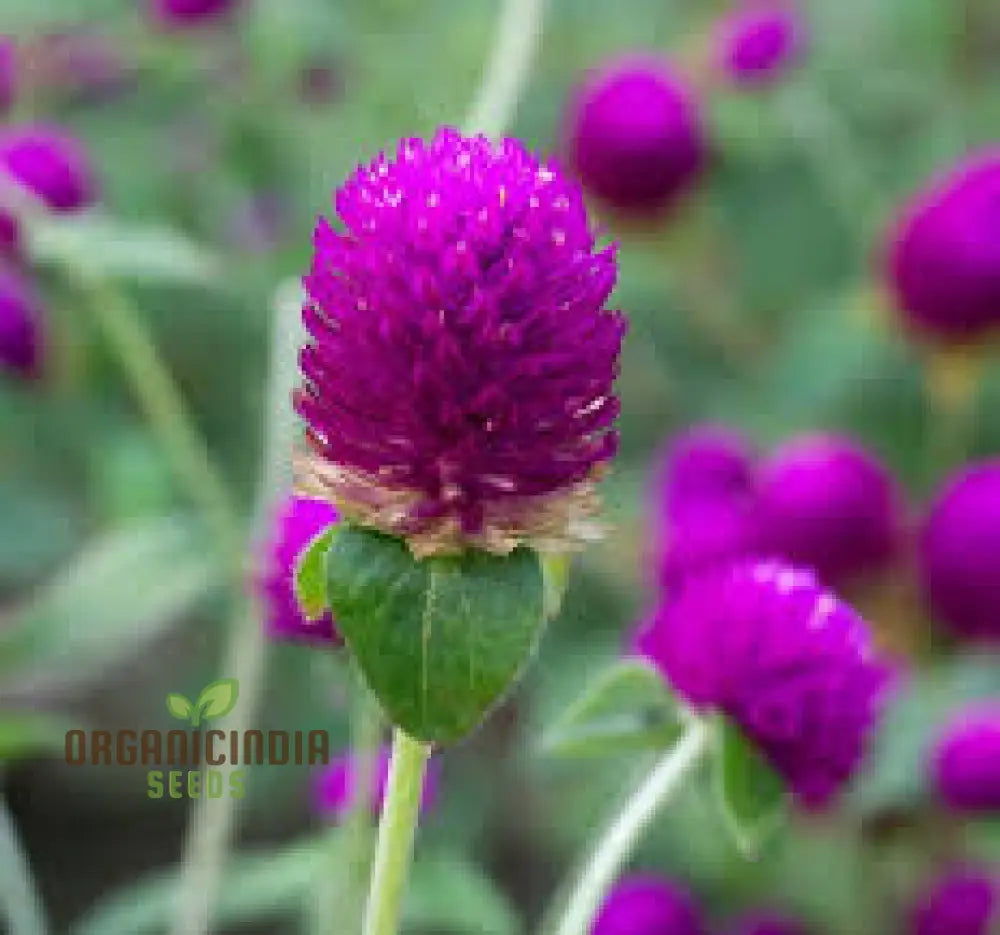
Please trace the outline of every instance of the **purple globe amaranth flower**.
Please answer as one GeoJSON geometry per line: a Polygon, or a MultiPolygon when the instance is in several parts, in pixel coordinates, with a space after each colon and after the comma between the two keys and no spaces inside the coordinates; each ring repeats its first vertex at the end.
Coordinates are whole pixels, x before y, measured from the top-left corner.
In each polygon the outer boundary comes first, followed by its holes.
{"type": "Polygon", "coordinates": [[[968,866],[951,869],[932,884],[917,902],[911,915],[906,935],[989,935],[990,922],[998,916],[998,881],[995,874],[985,869],[968,866]]]}
{"type": "Polygon", "coordinates": [[[1000,697],[993,702],[965,710],[946,727],[938,742],[932,758],[932,775],[938,797],[950,808],[956,811],[970,813],[1000,813],[1000,697]]]}
{"type": "Polygon", "coordinates": [[[620,881],[606,898],[592,924],[590,935],[705,935],[706,930],[694,899],[685,889],[668,880],[652,876],[633,876],[620,881]]]}
{"type": "Polygon", "coordinates": [[[44,311],[40,299],[31,285],[20,273],[0,263],[0,365],[6,371],[21,377],[31,378],[39,375],[41,368],[44,342],[43,333],[44,311]]]}
{"type": "Polygon", "coordinates": [[[96,180],[88,158],[80,142],[59,128],[41,124],[8,128],[0,134],[0,169],[37,196],[52,210],[62,212],[76,211],[91,204],[96,196],[96,180]]]}
{"type": "MultiPolygon", "coordinates": [[[[316,772],[313,785],[313,805],[316,812],[327,820],[341,820],[349,813],[356,795],[360,765],[353,753],[346,753],[331,761],[329,765],[316,772]]],[[[392,753],[388,746],[382,746],[375,757],[370,796],[371,809],[375,815],[381,812],[387,788],[392,753]]],[[[438,798],[439,780],[438,760],[432,759],[428,765],[421,794],[421,810],[431,809],[438,798]]]]}
{"type": "Polygon", "coordinates": [[[813,809],[826,805],[855,772],[872,729],[889,676],[889,666],[875,654],[868,627],[855,611],[819,584],[814,574],[776,560],[743,559],[689,578],[677,597],[661,603],[641,635],[639,648],[695,708],[723,711],[757,745],[802,804],[813,809]]]}
{"type": "Polygon", "coordinates": [[[149,8],[152,15],[160,24],[168,27],[181,29],[195,27],[220,20],[232,13],[243,0],[149,0],[149,8]]]}
{"type": "Polygon", "coordinates": [[[779,914],[768,912],[759,912],[743,917],[731,928],[731,935],[809,935],[809,930],[799,922],[779,914]]]}
{"type": "Polygon", "coordinates": [[[918,193],[896,224],[888,257],[888,274],[899,308],[917,328],[945,341],[965,342],[977,339],[1000,324],[1000,240],[996,233],[1000,218],[1000,145],[977,153],[918,193]]]}
{"type": "Polygon", "coordinates": [[[958,475],[949,480],[929,511],[921,534],[919,562],[922,587],[933,613],[956,634],[977,639],[1000,640],[1000,459],[993,459],[966,466],[958,475]]]}
{"type": "Polygon", "coordinates": [[[402,140],[394,159],[382,155],[358,172],[336,193],[336,209],[346,230],[338,234],[324,218],[318,224],[303,316],[312,340],[300,353],[305,385],[295,405],[306,422],[313,454],[304,467],[303,489],[323,490],[352,521],[405,537],[417,556],[471,547],[503,553],[524,542],[558,548],[590,537],[597,508],[594,482],[618,447],[613,424],[620,406],[613,390],[625,320],[604,307],[617,275],[613,247],[597,250],[578,187],[511,138],[495,143],[445,128],[430,141],[402,140]]]}
{"type": "Polygon", "coordinates": [[[835,586],[883,567],[895,556],[900,543],[902,523],[898,491],[891,475],[878,460],[850,440],[833,436],[816,435],[798,438],[775,453],[761,465],[757,509],[761,552],[781,556],[796,564],[813,568],[824,582],[835,586]]]}
{"type": "Polygon", "coordinates": [[[799,11],[791,3],[778,0],[750,0],[727,16],[718,24],[716,36],[716,53],[720,70],[737,85],[750,86],[772,82],[783,74],[801,55],[805,42],[805,30],[799,11]]]}
{"type": "Polygon", "coordinates": [[[287,497],[279,512],[272,539],[267,545],[267,553],[259,585],[265,608],[265,624],[271,637],[277,639],[304,640],[321,645],[341,645],[341,640],[329,610],[316,620],[307,619],[295,596],[294,579],[297,563],[302,553],[316,537],[338,519],[337,511],[326,501],[295,495],[287,497]]]}
{"type": "Polygon", "coordinates": [[[568,116],[567,141],[570,161],[587,191],[617,210],[636,213],[652,213],[670,206],[694,182],[707,161],[707,146],[696,99],[682,79],[664,64],[651,58],[629,57],[612,63],[597,73],[578,90],[568,116]]]}
{"type": "Polygon", "coordinates": [[[693,427],[671,441],[664,454],[660,485],[664,514],[669,517],[683,511],[691,502],[731,496],[743,497],[753,490],[754,482],[753,451],[748,442],[736,431],[724,426],[708,424],[693,427]]]}
{"type": "Polygon", "coordinates": [[[0,115],[9,109],[13,103],[16,95],[17,83],[17,74],[16,47],[12,38],[5,36],[0,36],[0,115]]]}

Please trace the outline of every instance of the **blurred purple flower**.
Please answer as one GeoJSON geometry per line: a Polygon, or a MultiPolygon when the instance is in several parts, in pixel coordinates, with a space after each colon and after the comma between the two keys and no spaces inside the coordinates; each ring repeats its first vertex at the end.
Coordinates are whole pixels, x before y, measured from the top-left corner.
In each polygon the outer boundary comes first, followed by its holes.
{"type": "Polygon", "coordinates": [[[590,935],[705,935],[706,930],[703,924],[695,901],[687,891],[672,881],[652,876],[632,876],[619,882],[606,899],[594,920],[590,935]]]}
{"type": "Polygon", "coordinates": [[[908,931],[909,935],[988,935],[991,918],[997,918],[998,900],[998,882],[995,874],[975,867],[961,867],[950,871],[938,879],[919,899],[912,914],[908,931]]]}
{"type": "Polygon", "coordinates": [[[15,43],[11,37],[0,35],[0,115],[9,109],[13,103],[16,95],[18,77],[17,72],[17,52],[15,43]]]}
{"type": "Polygon", "coordinates": [[[753,490],[754,479],[753,452],[748,441],[736,431],[725,426],[709,424],[694,426],[673,439],[663,455],[660,487],[664,513],[668,518],[684,511],[692,501],[732,496],[743,497],[753,490]]]}
{"type": "MultiPolygon", "coordinates": [[[[331,761],[328,766],[316,772],[313,787],[313,803],[315,811],[327,820],[339,821],[349,813],[356,794],[359,765],[352,753],[346,753],[331,761]]],[[[391,757],[389,746],[383,746],[377,753],[372,779],[371,800],[372,813],[378,815],[381,811],[388,782],[391,757]]],[[[429,762],[422,789],[420,806],[423,811],[432,808],[437,800],[439,787],[439,774],[438,761],[433,759],[429,762]]]]}
{"type": "Polygon", "coordinates": [[[43,333],[44,311],[41,300],[30,283],[18,272],[0,262],[0,364],[4,370],[23,378],[31,378],[40,375],[44,342],[43,333]]]}
{"type": "Polygon", "coordinates": [[[58,127],[38,124],[6,128],[0,135],[0,168],[42,200],[50,209],[60,212],[72,212],[87,206],[96,198],[96,180],[88,158],[81,142],[58,127]]]}
{"type": "Polygon", "coordinates": [[[336,193],[335,204],[347,232],[338,234],[324,218],[318,224],[303,316],[312,340],[300,353],[305,382],[295,404],[308,426],[314,487],[324,489],[348,518],[406,538],[417,554],[454,551],[470,545],[502,553],[523,542],[584,539],[597,506],[593,483],[618,446],[613,424],[620,406],[613,387],[625,324],[622,316],[603,307],[617,275],[613,248],[596,249],[578,187],[511,138],[497,143],[442,128],[428,144],[416,138],[401,141],[394,159],[382,155],[358,172],[336,193]]]}
{"type": "Polygon", "coordinates": [[[883,568],[898,551],[902,523],[899,494],[891,474],[877,459],[848,439],[819,435],[802,437],[781,448],[761,465],[758,497],[759,547],[764,554],[780,555],[792,563],[813,568],[824,582],[838,588],[846,581],[883,568]]]}
{"type": "Polygon", "coordinates": [[[721,69],[736,85],[753,86],[771,82],[782,76],[801,54],[805,43],[805,31],[800,12],[786,0],[749,0],[719,22],[716,35],[717,57],[721,69]]]}
{"type": "Polygon", "coordinates": [[[265,611],[265,625],[270,636],[275,639],[303,640],[320,645],[341,645],[341,640],[329,611],[315,621],[308,620],[304,615],[295,596],[294,579],[297,561],[302,553],[315,537],[337,520],[337,512],[331,505],[321,500],[298,496],[289,496],[283,503],[276,520],[272,540],[268,543],[260,585],[265,611]]]}
{"type": "Polygon", "coordinates": [[[965,710],[946,727],[933,753],[932,770],[935,788],[940,799],[951,809],[961,812],[1000,812],[1000,698],[988,704],[981,704],[965,710]]]}
{"type": "Polygon", "coordinates": [[[662,63],[651,58],[629,57],[614,61],[592,76],[577,92],[569,112],[567,131],[570,162],[587,190],[612,207],[627,212],[655,212],[672,204],[692,185],[707,160],[707,146],[696,97],[680,77],[662,63]]]}
{"type": "Polygon", "coordinates": [[[803,805],[814,808],[825,806],[856,771],[873,726],[891,670],[875,655],[868,627],[855,611],[821,586],[813,574],[782,562],[746,559],[689,578],[675,599],[663,601],[639,637],[639,647],[693,706],[724,711],[757,744],[803,805]]]}
{"type": "Polygon", "coordinates": [[[809,930],[800,923],[784,916],[769,912],[761,912],[745,916],[734,925],[731,930],[731,935],[809,935],[809,930]]]}
{"type": "Polygon", "coordinates": [[[944,340],[964,341],[976,339],[1000,323],[1000,239],[996,236],[1000,207],[1000,147],[993,147],[977,153],[918,193],[896,224],[889,251],[888,272],[899,306],[914,325],[944,340]]]}
{"type": "Polygon", "coordinates": [[[924,525],[920,545],[920,573],[924,592],[935,615],[956,634],[971,638],[1000,640],[1000,459],[993,459],[966,466],[947,482],[931,507],[924,525]]]}
{"type": "Polygon", "coordinates": [[[161,25],[180,29],[198,26],[225,18],[241,4],[243,0],[149,0],[151,14],[161,25]]]}

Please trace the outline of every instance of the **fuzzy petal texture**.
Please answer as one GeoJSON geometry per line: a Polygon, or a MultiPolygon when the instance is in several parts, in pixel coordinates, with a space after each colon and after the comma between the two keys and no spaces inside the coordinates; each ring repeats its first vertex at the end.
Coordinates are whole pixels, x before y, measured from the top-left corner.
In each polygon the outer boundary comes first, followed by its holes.
{"type": "Polygon", "coordinates": [[[706,931],[693,897],[682,887],[668,880],[651,876],[632,876],[619,882],[606,899],[594,920],[589,935],[705,935],[706,931]]]}
{"type": "Polygon", "coordinates": [[[662,603],[639,637],[639,649],[657,665],[668,680],[696,709],[723,711],[758,746],[804,807],[819,808],[828,804],[856,772],[875,724],[890,674],[887,663],[875,655],[869,628],[854,610],[820,585],[814,574],[779,561],[745,559],[689,579],[676,598],[662,603]]]}
{"type": "Polygon", "coordinates": [[[0,134],[0,169],[34,194],[52,210],[58,212],[74,212],[90,205],[96,199],[97,183],[89,158],[79,140],[57,127],[41,124],[8,128],[0,134]]]}
{"type": "Polygon", "coordinates": [[[0,264],[0,366],[5,371],[20,378],[32,378],[38,376],[41,370],[44,347],[44,310],[40,299],[33,286],[21,273],[0,264]]]}
{"type": "Polygon", "coordinates": [[[991,702],[962,711],[944,730],[933,753],[932,764],[933,781],[939,798],[952,810],[964,813],[1000,813],[1000,697],[991,702]]]}
{"type": "Polygon", "coordinates": [[[539,545],[584,542],[593,535],[594,481],[616,451],[619,402],[613,388],[625,325],[622,315],[604,308],[617,274],[613,249],[596,247],[578,187],[511,138],[496,144],[445,128],[430,141],[403,139],[396,152],[359,169],[335,195],[342,233],[321,218],[315,233],[312,269],[304,281],[309,298],[302,314],[311,339],[299,358],[306,383],[295,399],[314,454],[305,467],[301,489],[325,490],[349,520],[404,537],[418,555],[476,547],[503,553],[526,541],[539,545]]]}
{"type": "Polygon", "coordinates": [[[913,911],[907,935],[989,935],[990,920],[996,919],[1000,906],[997,874],[986,869],[969,866],[952,869],[935,881],[919,899],[913,911]]]}

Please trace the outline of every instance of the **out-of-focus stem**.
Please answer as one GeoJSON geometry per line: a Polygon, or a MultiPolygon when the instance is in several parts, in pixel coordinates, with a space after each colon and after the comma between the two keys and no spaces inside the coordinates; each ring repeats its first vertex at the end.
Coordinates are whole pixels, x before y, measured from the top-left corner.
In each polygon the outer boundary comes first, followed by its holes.
{"type": "Polygon", "coordinates": [[[40,895],[37,890],[28,859],[20,839],[14,820],[2,798],[0,798],[0,906],[10,935],[46,935],[47,929],[40,895]]]}

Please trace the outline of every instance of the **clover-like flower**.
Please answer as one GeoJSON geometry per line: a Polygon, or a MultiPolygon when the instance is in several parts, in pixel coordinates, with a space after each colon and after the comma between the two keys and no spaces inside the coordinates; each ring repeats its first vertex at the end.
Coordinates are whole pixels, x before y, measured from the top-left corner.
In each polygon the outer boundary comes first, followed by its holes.
{"type": "Polygon", "coordinates": [[[814,574],[779,561],[744,559],[689,578],[677,597],[663,602],[638,638],[638,647],[695,708],[724,712],[754,742],[803,805],[816,808],[827,804],[855,772],[872,731],[890,669],[875,653],[868,627],[853,609],[820,585],[814,574]]]}
{"type": "Polygon", "coordinates": [[[0,134],[0,170],[37,197],[51,210],[59,212],[74,212],[89,205],[95,200],[97,187],[94,173],[88,157],[80,141],[59,128],[42,124],[9,128],[0,134]]]}
{"type": "Polygon", "coordinates": [[[583,541],[594,535],[595,481],[618,446],[613,424],[620,406],[613,387],[625,324],[623,316],[604,307],[617,275],[613,247],[598,248],[589,228],[580,190],[559,171],[510,138],[497,143],[442,128],[432,140],[404,139],[393,156],[383,155],[359,169],[335,195],[342,231],[322,218],[316,229],[303,318],[312,340],[300,354],[305,383],[295,398],[313,450],[301,470],[300,488],[330,497],[349,521],[405,538],[416,555],[458,552],[470,547],[505,554],[521,543],[560,548],[583,541]]]}
{"type": "Polygon", "coordinates": [[[592,925],[591,935],[704,935],[706,930],[694,899],[685,889],[669,880],[652,876],[633,876],[620,881],[605,900],[592,925]]]}
{"type": "Polygon", "coordinates": [[[949,870],[931,884],[918,900],[912,912],[908,932],[912,935],[989,935],[991,920],[1000,917],[1000,882],[995,873],[975,866],[961,866],[949,870]]]}
{"type": "Polygon", "coordinates": [[[0,367],[17,376],[28,378],[37,376],[40,371],[44,346],[44,311],[39,297],[32,286],[22,274],[0,264],[0,367]]]}
{"type": "Polygon", "coordinates": [[[931,766],[934,785],[939,798],[952,810],[965,813],[1000,813],[1000,698],[992,702],[964,710],[948,724],[939,739],[933,753],[931,766]]]}
{"type": "Polygon", "coordinates": [[[751,86],[772,82],[785,73],[800,55],[805,44],[805,30],[800,13],[788,0],[750,0],[725,17],[718,25],[716,35],[716,53],[720,70],[736,85],[751,86]]]}

